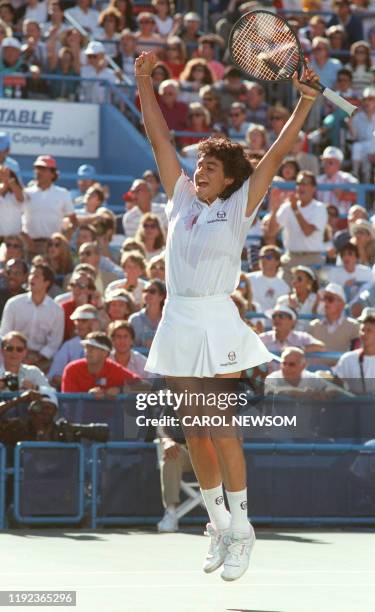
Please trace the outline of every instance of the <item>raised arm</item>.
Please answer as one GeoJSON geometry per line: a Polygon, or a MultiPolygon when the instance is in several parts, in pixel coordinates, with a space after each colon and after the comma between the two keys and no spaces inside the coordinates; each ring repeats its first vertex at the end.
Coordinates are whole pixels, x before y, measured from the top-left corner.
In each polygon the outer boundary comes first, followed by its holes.
{"type": "MultiPolygon", "coordinates": [[[[248,203],[246,215],[249,217],[267,191],[283,159],[291,150],[297,139],[298,135],[302,128],[316,98],[320,95],[318,91],[306,85],[299,82],[296,73],[293,79],[294,86],[302,94],[293,113],[285,125],[279,136],[259,163],[256,168],[251,178],[251,188],[249,191],[248,203]]],[[[303,76],[305,81],[313,82],[318,81],[318,78],[312,70],[308,68],[303,76]]]]}
{"type": "Polygon", "coordinates": [[[157,164],[161,181],[168,198],[172,197],[175,185],[181,173],[181,167],[177,157],[176,151],[171,143],[171,138],[168,127],[162,113],[154,93],[151,75],[154,66],[157,60],[155,55],[150,52],[143,52],[135,61],[135,72],[141,104],[143,119],[147,135],[152,147],[157,164]]]}

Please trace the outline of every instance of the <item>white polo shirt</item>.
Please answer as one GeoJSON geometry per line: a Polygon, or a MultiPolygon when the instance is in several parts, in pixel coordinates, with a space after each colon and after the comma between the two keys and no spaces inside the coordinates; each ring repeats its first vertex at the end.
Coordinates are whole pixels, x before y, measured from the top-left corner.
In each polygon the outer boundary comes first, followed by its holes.
{"type": "MultiPolygon", "coordinates": [[[[126,237],[134,237],[138,229],[141,220],[144,213],[137,207],[139,206],[134,206],[131,210],[125,213],[123,217],[123,224],[124,232],[126,237]]],[[[166,214],[166,207],[165,205],[152,202],[151,205],[151,213],[157,216],[165,233],[167,233],[168,226],[168,222],[166,214]]]]}
{"type": "Polygon", "coordinates": [[[307,236],[303,233],[296,216],[289,201],[281,205],[276,215],[277,222],[282,229],[283,235],[283,242],[287,251],[292,252],[323,252],[324,249],[323,242],[324,229],[328,221],[327,208],[325,204],[314,199],[307,205],[302,207],[300,201],[296,204],[301,214],[309,224],[313,225],[317,228],[311,235],[307,236]]]}
{"type": "Polygon", "coordinates": [[[360,350],[355,350],[344,353],[340,358],[337,364],[332,369],[335,375],[345,382],[348,389],[355,393],[375,393],[375,355],[364,355],[363,360],[363,371],[365,382],[365,390],[363,387],[360,364],[360,350]]]}
{"type": "Polygon", "coordinates": [[[89,8],[87,12],[83,11],[79,6],[75,6],[66,12],[73,17],[84,29],[88,30],[92,33],[95,34],[99,27],[98,22],[99,16],[99,12],[94,9],[89,8]]]}
{"type": "Polygon", "coordinates": [[[261,271],[257,271],[248,274],[247,276],[250,282],[253,294],[253,300],[260,305],[263,312],[274,308],[279,297],[289,292],[289,287],[285,281],[277,276],[271,277],[266,277],[261,271]]]}
{"type": "MultiPolygon", "coordinates": [[[[317,196],[320,201],[328,205],[335,205],[339,208],[339,212],[344,214],[348,212],[349,207],[352,205],[350,201],[340,200],[336,195],[335,190],[327,190],[323,191],[318,191],[317,196]]],[[[331,177],[329,177],[325,174],[322,174],[317,177],[317,184],[324,184],[334,183],[343,184],[358,184],[358,179],[351,174],[340,170],[331,177]]],[[[347,194],[354,192],[345,192],[347,194]]]]}
{"type": "Polygon", "coordinates": [[[27,233],[32,239],[41,238],[49,238],[53,232],[60,232],[62,227],[63,218],[68,215],[74,212],[73,204],[69,192],[64,188],[52,184],[48,189],[42,190],[35,184],[25,189],[26,196],[22,227],[23,231],[27,233]]]}
{"type": "Polygon", "coordinates": [[[7,192],[5,195],[0,197],[0,236],[5,236],[16,235],[20,233],[22,229],[22,215],[24,211],[24,203],[18,202],[18,201],[12,192],[7,192]]]}

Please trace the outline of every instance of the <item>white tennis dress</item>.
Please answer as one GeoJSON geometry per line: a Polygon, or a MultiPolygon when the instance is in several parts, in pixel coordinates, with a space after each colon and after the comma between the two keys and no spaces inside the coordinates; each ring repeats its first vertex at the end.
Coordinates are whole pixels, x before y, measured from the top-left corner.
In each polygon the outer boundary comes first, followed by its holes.
{"type": "Polygon", "coordinates": [[[249,185],[249,179],[226,200],[216,199],[210,206],[198,199],[192,181],[182,172],[175,186],[172,199],[168,201],[166,209],[169,225],[166,249],[166,274],[167,298],[160,323],[152,344],[145,369],[152,373],[171,376],[207,377],[239,371],[273,360],[272,356],[257,335],[241,319],[237,308],[229,296],[238,286],[240,271],[241,251],[257,210],[249,217],[245,217],[249,185]]]}

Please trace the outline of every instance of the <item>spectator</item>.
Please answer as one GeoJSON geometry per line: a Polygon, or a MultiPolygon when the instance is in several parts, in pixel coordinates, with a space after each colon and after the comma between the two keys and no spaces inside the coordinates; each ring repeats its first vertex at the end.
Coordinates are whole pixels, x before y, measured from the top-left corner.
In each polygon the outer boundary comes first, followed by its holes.
{"type": "Polygon", "coordinates": [[[152,6],[155,12],[155,16],[156,30],[159,35],[165,40],[173,31],[175,26],[173,16],[172,18],[173,8],[170,0],[152,0],[152,6]]]}
{"type": "Polygon", "coordinates": [[[354,341],[358,338],[359,332],[359,325],[357,321],[351,318],[346,317],[344,312],[346,301],[345,293],[341,285],[330,283],[323,289],[324,318],[313,320],[308,327],[308,332],[314,337],[324,343],[327,351],[338,352],[343,352],[351,349],[354,341]]]}
{"type": "MultiPolygon", "coordinates": [[[[47,258],[54,274],[62,277],[72,271],[73,267],[73,261],[69,242],[62,233],[55,232],[47,243],[47,258]]],[[[61,278],[61,286],[63,280],[61,278]]]]}
{"type": "Polygon", "coordinates": [[[154,280],[148,283],[144,289],[144,295],[145,306],[143,309],[129,317],[129,322],[133,326],[135,333],[135,345],[144,347],[149,349],[160,321],[164,304],[166,297],[166,290],[165,285],[162,281],[154,280]]]}
{"type": "Polygon", "coordinates": [[[9,259],[5,265],[3,273],[4,288],[0,288],[0,316],[1,318],[6,302],[13,297],[22,294],[26,292],[25,286],[27,281],[28,271],[27,263],[21,259],[9,259]]]}
{"type": "Polygon", "coordinates": [[[78,215],[78,223],[82,222],[86,223],[93,220],[96,216],[98,209],[105,203],[106,195],[105,190],[99,183],[95,182],[88,187],[83,197],[81,206],[75,209],[78,215]]]}
{"type": "Polygon", "coordinates": [[[123,367],[136,374],[142,379],[149,377],[148,373],[144,370],[147,359],[140,353],[132,348],[135,338],[135,333],[131,324],[123,320],[118,320],[110,323],[108,330],[108,334],[113,346],[112,359],[123,367]]]}
{"type": "Polygon", "coordinates": [[[95,182],[95,177],[97,173],[96,169],[93,165],[87,164],[83,164],[78,167],[77,172],[77,188],[70,191],[71,197],[75,206],[81,206],[83,202],[84,196],[88,188],[92,186],[95,182]]]}
{"type": "Polygon", "coordinates": [[[11,235],[6,237],[6,241],[1,244],[0,251],[0,269],[4,269],[5,264],[10,260],[16,258],[24,258],[25,254],[24,244],[22,240],[21,235],[11,235]]]}
{"type": "Polygon", "coordinates": [[[154,13],[143,11],[138,14],[137,21],[139,30],[135,32],[136,46],[136,51],[139,55],[142,52],[147,52],[151,51],[157,55],[161,56],[163,48],[162,49],[163,39],[156,31],[156,19],[154,13]]]}
{"type": "Polygon", "coordinates": [[[355,142],[352,145],[352,164],[353,172],[357,177],[361,174],[365,182],[369,182],[371,175],[371,167],[369,161],[369,155],[375,155],[375,140],[374,136],[375,124],[375,86],[364,88],[361,107],[355,114],[349,123],[350,132],[355,142]]]}
{"type": "Polygon", "coordinates": [[[116,280],[110,283],[106,290],[106,297],[115,290],[120,289],[124,289],[130,292],[134,300],[139,308],[143,302],[143,292],[147,284],[147,282],[141,277],[145,276],[146,266],[146,259],[137,251],[127,251],[122,254],[121,263],[126,279],[116,280]]]}
{"type": "Polygon", "coordinates": [[[22,76],[13,76],[13,73],[26,73],[28,70],[28,66],[24,56],[21,52],[21,44],[15,37],[7,37],[3,39],[1,46],[0,67],[0,74],[4,75],[3,82],[3,97],[8,98],[27,98],[26,79],[22,76]]]}
{"type": "Polygon", "coordinates": [[[315,37],[312,42],[312,52],[313,56],[311,62],[311,66],[314,71],[319,77],[320,81],[324,83],[327,87],[334,88],[337,78],[338,71],[342,68],[342,64],[338,59],[330,58],[330,44],[328,38],[319,37],[315,37]]]}
{"type": "Polygon", "coordinates": [[[179,79],[181,93],[179,97],[180,101],[187,103],[199,101],[199,91],[203,85],[212,85],[214,81],[213,75],[208,65],[204,59],[196,58],[188,61],[184,69],[181,73],[179,79]]]}
{"type": "Polygon", "coordinates": [[[347,99],[352,103],[358,104],[358,96],[357,92],[353,88],[353,77],[351,69],[344,67],[338,71],[337,75],[337,79],[335,89],[340,95],[347,99]]]}
{"type": "MultiPolygon", "coordinates": [[[[280,296],[277,300],[277,305],[285,305],[293,309],[297,314],[306,315],[310,315],[316,313],[319,301],[318,293],[319,285],[316,276],[312,269],[306,266],[300,265],[291,269],[292,275],[292,290],[286,295],[280,296]]],[[[308,327],[308,321],[299,321],[295,328],[302,331],[308,327]]]]}
{"type": "Polygon", "coordinates": [[[133,4],[132,0],[110,0],[109,7],[113,7],[120,11],[122,20],[121,25],[121,29],[130,29],[131,31],[135,30],[136,26],[133,13],[133,4]]]}
{"type": "Polygon", "coordinates": [[[309,20],[308,25],[305,29],[304,33],[308,39],[313,40],[317,36],[325,37],[326,31],[326,23],[324,17],[321,15],[313,15],[309,20]]]}
{"type": "MultiPolygon", "coordinates": [[[[319,175],[317,179],[318,184],[334,183],[343,184],[358,184],[358,180],[351,173],[341,171],[341,166],[344,159],[344,156],[340,148],[330,146],[325,148],[321,157],[324,173],[319,175]]],[[[332,204],[338,207],[339,213],[347,215],[350,205],[355,202],[357,196],[356,192],[346,191],[339,189],[331,189],[326,191],[319,191],[317,194],[317,199],[326,204],[332,204]]]]}
{"type": "Polygon", "coordinates": [[[10,30],[10,34],[11,36],[16,19],[16,10],[9,1],[3,0],[0,4],[0,18],[10,30]]]}
{"type": "Polygon", "coordinates": [[[101,253],[100,264],[99,266],[102,271],[107,271],[116,274],[117,278],[123,278],[123,272],[121,268],[118,264],[120,258],[120,254],[117,246],[112,245],[112,241],[116,227],[117,218],[112,211],[108,209],[100,209],[96,217],[93,219],[92,224],[96,231],[97,237],[97,241],[99,245],[101,253]]]}
{"type": "Polygon", "coordinates": [[[327,24],[328,28],[333,25],[341,25],[344,27],[346,34],[346,43],[348,48],[354,43],[364,39],[362,20],[359,16],[353,14],[351,8],[350,0],[334,0],[333,9],[336,14],[331,17],[327,24]]]}
{"type": "Polygon", "coordinates": [[[270,107],[268,111],[269,115],[269,121],[271,128],[268,132],[268,138],[270,145],[277,139],[283,128],[290,116],[290,113],[288,109],[282,106],[277,104],[277,105],[270,107]]]}
{"type": "Polygon", "coordinates": [[[165,246],[165,239],[161,225],[158,216],[151,213],[146,213],[142,218],[136,234],[134,238],[144,245],[147,260],[151,259],[151,258],[160,254],[163,250],[165,246]]]}
{"type": "Polygon", "coordinates": [[[20,234],[22,227],[22,215],[24,211],[24,205],[23,207],[24,197],[23,188],[17,173],[12,170],[8,164],[7,157],[1,166],[0,164],[0,209],[1,213],[0,218],[0,235],[4,238],[14,235],[20,234]]]}
{"type": "Polygon", "coordinates": [[[76,251],[79,251],[80,246],[86,242],[96,242],[97,234],[95,228],[90,224],[83,224],[79,226],[79,227],[76,233],[76,237],[75,242],[76,251]]]}
{"type": "Polygon", "coordinates": [[[365,308],[358,320],[360,324],[360,334],[361,348],[344,353],[340,358],[337,364],[332,370],[336,377],[343,381],[346,388],[353,393],[364,394],[371,394],[375,392],[375,308],[365,308]]]}
{"type": "MultiPolygon", "coordinates": [[[[66,28],[60,36],[61,45],[64,47],[68,47],[72,52],[75,59],[75,63],[78,67],[78,59],[81,67],[87,64],[87,58],[85,54],[84,50],[87,44],[87,39],[79,31],[74,28],[66,28]]],[[[57,42],[58,46],[59,46],[60,42],[57,42]]]]}
{"type": "Polygon", "coordinates": [[[151,280],[157,279],[165,282],[165,259],[163,254],[159,256],[155,256],[151,258],[148,262],[147,269],[147,277],[151,280]]]}
{"type": "Polygon", "coordinates": [[[96,273],[95,282],[98,292],[102,295],[109,284],[113,281],[117,280],[118,277],[116,273],[103,271],[100,267],[101,261],[101,251],[98,242],[90,242],[88,243],[83,243],[80,247],[78,253],[80,262],[83,263],[89,264],[94,267],[96,273]]]}
{"type": "Polygon", "coordinates": [[[23,230],[26,235],[29,251],[33,254],[43,252],[46,246],[47,240],[53,233],[61,231],[64,218],[73,215],[73,205],[69,193],[65,188],[59,187],[54,184],[59,177],[56,161],[53,157],[45,155],[41,155],[34,161],[35,179],[35,183],[25,189],[26,202],[25,203],[25,212],[23,218],[23,230]]]}
{"type": "Polygon", "coordinates": [[[110,321],[110,322],[122,320],[123,321],[127,321],[130,315],[137,311],[137,306],[131,294],[124,289],[115,289],[105,296],[105,304],[106,312],[110,321]]]}
{"type": "Polygon", "coordinates": [[[281,369],[267,375],[264,382],[265,386],[264,395],[274,394],[301,397],[323,399],[327,397],[327,392],[332,392],[326,380],[320,378],[315,372],[311,372],[306,369],[306,361],[304,352],[301,348],[293,347],[286,347],[281,354],[281,369]]]}
{"type": "Polygon", "coordinates": [[[198,44],[199,40],[204,33],[200,30],[201,20],[200,16],[194,12],[187,12],[183,18],[183,27],[181,33],[179,33],[180,37],[186,45],[188,53],[188,57],[191,58],[198,44]]]}
{"type": "Polygon", "coordinates": [[[134,63],[136,56],[136,41],[135,34],[128,29],[126,29],[121,32],[119,39],[118,52],[113,59],[128,80],[130,84],[135,85],[134,67],[134,63]]]}
{"type": "Polygon", "coordinates": [[[240,97],[244,95],[246,91],[245,86],[242,81],[242,72],[237,68],[233,66],[227,66],[225,69],[223,79],[214,83],[214,87],[220,96],[221,101],[221,105],[225,112],[228,111],[233,102],[240,101],[240,97]]]}
{"type": "Polygon", "coordinates": [[[334,26],[330,26],[327,30],[325,36],[329,41],[331,50],[330,55],[332,58],[337,59],[341,61],[342,57],[345,55],[346,49],[346,38],[347,40],[346,32],[343,26],[339,25],[334,26]]]}
{"type": "Polygon", "coordinates": [[[88,334],[82,342],[84,347],[85,357],[70,363],[64,369],[62,380],[62,393],[92,393],[96,399],[102,399],[106,397],[114,397],[123,391],[126,386],[139,380],[139,377],[120,365],[108,358],[112,350],[112,343],[108,336],[101,332],[93,332],[88,334]]]}
{"type": "Polygon", "coordinates": [[[81,70],[81,76],[85,79],[98,79],[96,83],[82,81],[81,86],[82,99],[87,102],[99,104],[103,104],[107,99],[108,89],[101,83],[114,84],[118,81],[115,74],[111,69],[107,67],[105,57],[105,50],[103,44],[97,41],[91,41],[85,50],[85,54],[88,62],[81,70]]]}
{"type": "Polygon", "coordinates": [[[368,220],[368,214],[365,208],[357,204],[351,206],[348,212],[347,218],[348,226],[346,229],[336,232],[334,239],[334,245],[337,251],[340,251],[346,243],[350,241],[351,235],[349,229],[352,224],[359,219],[363,219],[368,220]]]}
{"type": "Polygon", "coordinates": [[[325,345],[307,332],[294,330],[297,319],[297,315],[293,309],[287,306],[277,304],[272,313],[272,330],[259,335],[268,350],[272,352],[281,352],[288,347],[297,347],[309,352],[319,351],[320,352],[325,350],[325,345]]]}
{"type": "Polygon", "coordinates": [[[211,131],[210,126],[211,120],[209,112],[200,102],[191,102],[189,105],[189,111],[188,113],[186,131],[189,132],[195,132],[198,136],[183,136],[178,139],[181,146],[190,146],[194,144],[198,144],[203,137],[202,134],[207,134],[207,138],[211,131]]]}
{"type": "Polygon", "coordinates": [[[217,60],[217,51],[224,46],[224,42],[222,38],[214,34],[205,34],[198,39],[198,56],[206,61],[214,77],[215,81],[221,80],[223,77],[225,69],[223,64],[217,60]]]}
{"type": "Polygon", "coordinates": [[[27,365],[24,361],[26,360],[28,352],[27,339],[23,334],[17,331],[11,331],[2,337],[1,344],[3,363],[0,373],[0,389],[5,390],[12,391],[20,389],[39,390],[41,386],[45,386],[49,387],[49,383],[45,375],[39,368],[34,365],[27,365]],[[18,381],[17,389],[10,388],[11,381],[7,382],[7,373],[15,376],[18,381]]]}
{"type": "Polygon", "coordinates": [[[34,22],[38,23],[43,24],[47,21],[47,4],[46,0],[26,0],[25,4],[24,23],[28,20],[36,21],[34,22]]]}
{"type": "Polygon", "coordinates": [[[185,67],[187,55],[186,48],[184,42],[177,36],[169,36],[166,42],[165,55],[165,63],[169,70],[172,76],[168,78],[178,79],[181,73],[185,67]]]}
{"type": "Polygon", "coordinates": [[[314,155],[305,151],[306,145],[306,137],[305,133],[301,131],[295,144],[291,151],[291,156],[292,154],[299,166],[301,171],[307,171],[311,172],[315,175],[319,175],[319,163],[317,157],[314,155]]]}
{"type": "MultiPolygon", "coordinates": [[[[295,182],[300,170],[299,164],[294,157],[285,157],[278,171],[278,175],[274,177],[274,182],[295,182]]],[[[271,187],[269,195],[269,200],[268,204],[270,209],[279,207],[284,202],[294,195],[294,190],[289,190],[278,187],[271,187]]],[[[249,131],[251,133],[251,127],[249,131]]]]}
{"type": "Polygon", "coordinates": [[[366,220],[356,220],[350,227],[350,232],[352,236],[350,242],[358,247],[359,263],[366,265],[374,265],[375,261],[375,231],[371,223],[366,220]]]}
{"type": "Polygon", "coordinates": [[[361,95],[364,89],[372,84],[373,80],[370,68],[371,70],[372,62],[370,52],[370,46],[365,40],[360,40],[360,41],[353,43],[350,48],[350,62],[348,67],[350,67],[352,71],[352,81],[354,89],[361,95]]]}
{"type": "Polygon", "coordinates": [[[259,255],[259,262],[260,270],[255,272],[248,273],[248,278],[251,284],[254,300],[261,306],[261,311],[266,312],[275,307],[277,299],[288,291],[288,286],[283,279],[279,276],[281,253],[277,246],[273,245],[262,246],[259,255]]]}
{"type": "Polygon", "coordinates": [[[11,145],[11,140],[10,136],[8,132],[0,132],[0,164],[5,165],[17,175],[19,182],[21,182],[20,176],[21,172],[19,164],[16,160],[9,156],[10,149],[11,145]]]}
{"type": "Polygon", "coordinates": [[[50,38],[59,37],[65,30],[67,28],[64,17],[64,12],[62,2],[59,0],[51,0],[48,4],[48,18],[47,22],[43,23],[38,20],[38,22],[42,24],[43,34],[43,38],[48,41],[50,38]]]}
{"type": "MultiPolygon", "coordinates": [[[[80,74],[80,53],[68,47],[62,47],[57,54],[55,45],[48,45],[48,69],[51,74],[68,77],[78,77],[80,74]]],[[[62,79],[54,79],[49,84],[51,97],[55,99],[62,99],[76,102],[79,84],[76,80],[62,79]]]]}
{"type": "Polygon", "coordinates": [[[204,85],[199,91],[199,96],[200,100],[205,108],[209,111],[211,119],[211,124],[215,125],[215,123],[226,123],[226,116],[221,106],[221,100],[219,92],[211,85],[204,85]]]}
{"type": "Polygon", "coordinates": [[[245,100],[246,108],[246,120],[250,123],[260,124],[265,127],[268,127],[268,105],[265,101],[265,92],[263,86],[259,83],[249,81],[245,81],[244,83],[246,91],[246,96],[245,100]]]}
{"type": "Polygon", "coordinates": [[[371,282],[372,278],[371,268],[362,264],[358,263],[359,259],[359,254],[357,246],[349,242],[342,247],[339,253],[342,265],[329,268],[327,275],[329,283],[334,283],[340,285],[344,289],[346,297],[346,301],[349,302],[353,300],[357,294],[361,286],[365,283],[371,282]]]}
{"type": "Polygon", "coordinates": [[[178,82],[171,79],[167,79],[160,84],[159,89],[159,104],[169,129],[178,131],[185,129],[187,122],[188,107],[185,103],[178,100],[179,90],[178,82]]]}
{"type": "Polygon", "coordinates": [[[273,208],[269,220],[270,232],[283,230],[283,239],[285,248],[287,252],[284,258],[284,271],[287,283],[290,278],[289,270],[297,264],[309,265],[322,263],[323,241],[324,232],[328,219],[326,206],[314,198],[316,189],[316,178],[311,172],[303,171],[298,174],[296,182],[296,195],[291,198],[289,202],[285,202],[279,209],[273,208]]]}
{"type": "Polygon", "coordinates": [[[167,196],[162,190],[161,182],[158,173],[152,170],[147,170],[142,174],[142,179],[144,179],[148,185],[151,192],[151,197],[153,202],[163,204],[167,204],[167,196]]]}
{"type": "Polygon", "coordinates": [[[41,39],[42,32],[40,23],[37,21],[25,20],[23,24],[23,32],[24,40],[26,40],[26,44],[22,48],[23,55],[29,65],[37,65],[42,71],[47,68],[47,48],[45,43],[41,39]]]}
{"type": "Polygon", "coordinates": [[[84,349],[81,341],[90,333],[94,331],[99,331],[100,326],[99,313],[96,307],[91,304],[84,304],[77,307],[69,317],[74,323],[75,335],[71,338],[65,341],[54,356],[51,367],[48,373],[48,377],[54,387],[60,390],[63,372],[65,367],[73,361],[80,359],[84,357],[84,349]]]}
{"type": "Polygon", "coordinates": [[[114,7],[108,7],[99,14],[98,24],[100,27],[96,35],[96,39],[103,42],[104,49],[106,54],[112,57],[117,55],[118,41],[119,43],[122,18],[121,13],[114,7]]]}
{"type": "Polygon", "coordinates": [[[77,0],[77,6],[72,8],[67,11],[67,15],[68,15],[74,18],[74,20],[93,36],[95,36],[98,26],[99,12],[92,8],[92,0],[77,0]]]}
{"type": "Polygon", "coordinates": [[[240,102],[233,102],[230,107],[229,112],[229,120],[230,124],[229,131],[229,137],[233,139],[245,141],[246,135],[251,125],[246,120],[246,107],[244,103],[240,102]]]}
{"type": "Polygon", "coordinates": [[[62,342],[64,327],[64,315],[62,310],[47,294],[49,288],[54,282],[53,271],[46,265],[39,265],[32,268],[28,277],[29,293],[12,297],[6,304],[3,313],[0,329],[0,335],[3,336],[11,331],[17,330],[26,336],[28,345],[27,363],[38,366],[44,372],[49,369],[50,361],[62,342]]]}
{"type": "Polygon", "coordinates": [[[165,206],[154,202],[152,202],[152,193],[146,181],[142,179],[137,179],[131,184],[130,193],[133,206],[130,210],[125,213],[123,217],[123,224],[124,232],[127,237],[134,237],[138,229],[143,215],[147,213],[152,213],[158,216],[159,220],[164,231],[166,232],[168,223],[165,212],[165,206]]]}

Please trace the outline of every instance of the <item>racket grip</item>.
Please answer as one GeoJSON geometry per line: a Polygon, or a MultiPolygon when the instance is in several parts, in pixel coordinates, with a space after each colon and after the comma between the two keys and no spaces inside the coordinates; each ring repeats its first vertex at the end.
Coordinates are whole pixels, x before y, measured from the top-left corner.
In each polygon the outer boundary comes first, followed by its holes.
{"type": "Polygon", "coordinates": [[[325,88],[322,92],[323,95],[334,104],[340,108],[350,116],[353,114],[357,107],[353,105],[342,97],[337,93],[329,88],[325,88]]]}

